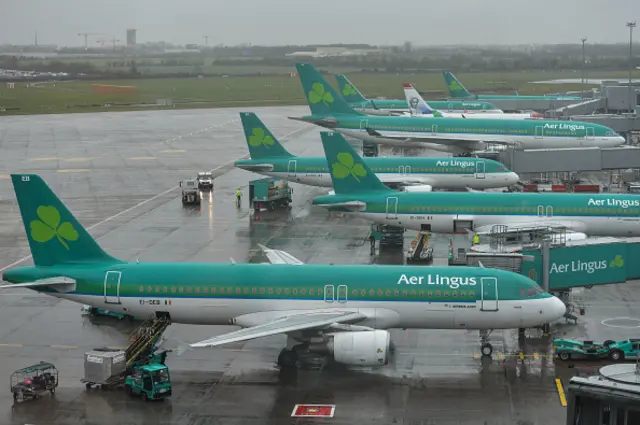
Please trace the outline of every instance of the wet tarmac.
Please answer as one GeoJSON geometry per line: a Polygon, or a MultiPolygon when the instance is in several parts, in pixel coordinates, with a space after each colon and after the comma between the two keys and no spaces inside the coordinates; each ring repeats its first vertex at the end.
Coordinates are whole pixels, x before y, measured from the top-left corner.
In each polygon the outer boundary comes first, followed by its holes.
{"type": "MultiPolygon", "coordinates": [[[[389,365],[379,369],[322,368],[318,370],[280,371],[274,363],[286,337],[276,336],[211,349],[191,350],[181,355],[170,354],[167,361],[174,385],[172,398],[162,403],[146,402],[117,391],[86,390],[82,382],[84,353],[96,347],[125,347],[132,324],[106,318],[94,320],[81,316],[81,306],[21,289],[0,293],[0,378],[8,382],[12,371],[42,360],[53,362],[60,370],[60,386],[54,397],[14,404],[8,386],[0,394],[0,424],[262,424],[307,423],[305,419],[291,417],[295,404],[334,404],[334,417],[323,421],[340,424],[487,424],[548,425],[564,423],[565,412],[559,396],[556,378],[566,385],[572,375],[597,373],[597,364],[554,364],[550,337],[533,330],[520,337],[516,331],[496,331],[490,336],[495,350],[492,359],[481,359],[478,332],[392,330],[396,351],[389,365]]],[[[257,244],[284,250],[309,263],[403,264],[403,250],[390,248],[370,256],[367,222],[347,217],[330,216],[325,210],[311,208],[311,199],[327,190],[294,184],[293,209],[254,216],[246,206],[247,182],[260,176],[231,167],[233,161],[248,154],[237,109],[93,114],[0,118],[0,268],[30,264],[28,248],[8,173],[32,171],[41,175],[108,252],[121,259],[145,261],[265,262],[257,244]],[[216,175],[214,190],[198,208],[183,207],[178,196],[177,181],[209,169],[216,175]],[[243,204],[239,210],[233,205],[236,188],[243,188],[243,204]]],[[[587,312],[574,324],[556,323],[552,336],[599,340],[628,338],[640,320],[607,320],[622,317],[632,318],[640,295],[635,282],[585,290],[575,296],[587,312]]],[[[285,118],[306,111],[305,107],[252,108],[293,154],[320,155],[322,150],[317,129],[285,118]]],[[[165,334],[167,347],[201,340],[235,329],[231,327],[171,325],[165,334]]],[[[433,236],[435,264],[447,263],[448,236],[433,236]]],[[[416,233],[406,232],[405,249],[416,233]]],[[[465,238],[456,238],[456,246],[467,243],[465,238]]]]}

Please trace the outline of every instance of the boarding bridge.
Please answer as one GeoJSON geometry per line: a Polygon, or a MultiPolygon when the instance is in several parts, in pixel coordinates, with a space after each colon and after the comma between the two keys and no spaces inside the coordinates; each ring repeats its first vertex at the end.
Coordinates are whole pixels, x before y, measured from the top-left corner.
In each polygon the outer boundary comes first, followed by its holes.
{"type": "Polygon", "coordinates": [[[554,110],[545,111],[545,118],[550,118],[567,119],[572,116],[594,114],[599,110],[604,109],[606,105],[606,100],[603,98],[598,98],[594,99],[590,99],[574,104],[564,106],[554,110]]]}

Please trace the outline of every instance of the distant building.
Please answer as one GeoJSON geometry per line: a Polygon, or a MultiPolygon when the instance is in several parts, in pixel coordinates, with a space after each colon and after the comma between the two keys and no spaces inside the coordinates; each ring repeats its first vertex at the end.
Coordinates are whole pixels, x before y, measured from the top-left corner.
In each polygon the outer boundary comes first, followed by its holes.
{"type": "Polygon", "coordinates": [[[344,47],[331,46],[327,47],[317,47],[315,51],[303,51],[293,52],[286,55],[290,57],[329,57],[352,56],[361,56],[378,55],[383,53],[383,51],[377,48],[356,48],[344,47]]]}
{"type": "Polygon", "coordinates": [[[127,46],[132,46],[136,45],[136,34],[137,30],[135,29],[127,29],[126,34],[126,40],[127,46]]]}

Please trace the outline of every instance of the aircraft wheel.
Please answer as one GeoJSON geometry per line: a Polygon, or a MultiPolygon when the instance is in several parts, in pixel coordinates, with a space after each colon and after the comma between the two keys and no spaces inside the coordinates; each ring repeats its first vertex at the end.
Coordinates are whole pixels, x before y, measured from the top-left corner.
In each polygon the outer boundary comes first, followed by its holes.
{"type": "Polygon", "coordinates": [[[493,348],[491,344],[487,343],[481,346],[481,351],[483,356],[491,356],[493,351],[493,348]]]}
{"type": "Polygon", "coordinates": [[[294,351],[286,350],[288,349],[283,349],[280,353],[278,357],[277,364],[282,368],[296,368],[298,361],[298,353],[294,351]]]}
{"type": "Polygon", "coordinates": [[[560,353],[559,354],[559,358],[564,361],[566,361],[570,360],[571,356],[571,354],[567,352],[562,352],[560,353]]]}
{"type": "Polygon", "coordinates": [[[624,355],[621,351],[617,350],[615,350],[610,353],[611,360],[616,361],[620,361],[624,359],[624,355]]]}

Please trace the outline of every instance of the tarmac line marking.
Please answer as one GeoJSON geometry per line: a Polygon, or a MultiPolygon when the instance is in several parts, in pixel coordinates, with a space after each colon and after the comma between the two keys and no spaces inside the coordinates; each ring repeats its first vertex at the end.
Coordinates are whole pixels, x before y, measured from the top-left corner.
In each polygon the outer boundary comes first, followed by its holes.
{"type": "Polygon", "coordinates": [[[71,349],[80,348],[79,346],[65,345],[52,345],[49,347],[53,348],[62,349],[71,349]]]}
{"type": "Polygon", "coordinates": [[[20,348],[24,346],[22,344],[8,343],[0,343],[0,347],[16,347],[20,348]]]}
{"type": "Polygon", "coordinates": [[[6,174],[0,174],[0,179],[10,179],[10,175],[6,174]]]}
{"type": "Polygon", "coordinates": [[[143,156],[139,157],[133,157],[125,158],[128,160],[152,160],[156,159],[156,157],[148,156],[143,156]]]}
{"type": "Polygon", "coordinates": [[[27,160],[30,162],[49,161],[54,161],[59,159],[56,157],[44,157],[42,158],[32,158],[27,160]]]}
{"type": "Polygon", "coordinates": [[[567,404],[566,397],[564,391],[562,383],[560,379],[556,378],[555,380],[558,393],[561,405],[566,408],[567,404]]]}
{"type": "Polygon", "coordinates": [[[78,173],[85,172],[89,172],[92,170],[86,169],[58,169],[60,170],[55,170],[59,173],[78,173]]]}
{"type": "MultiPolygon", "coordinates": [[[[86,228],[86,230],[91,230],[110,221],[138,208],[163,196],[179,188],[181,186],[177,185],[166,190],[159,194],[145,200],[129,208],[107,218],[97,223],[86,228]]],[[[32,254],[1,268],[0,267],[0,272],[2,272],[32,258],[32,254]]],[[[209,171],[209,172],[213,172],[217,170],[228,166],[235,163],[235,161],[248,157],[251,154],[247,153],[209,171]]],[[[281,137],[282,140],[302,130],[308,130],[308,128],[303,127],[295,130],[281,137]]],[[[101,237],[96,239],[97,240],[101,239],[101,237]]]]}

